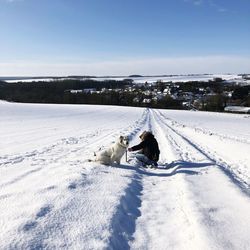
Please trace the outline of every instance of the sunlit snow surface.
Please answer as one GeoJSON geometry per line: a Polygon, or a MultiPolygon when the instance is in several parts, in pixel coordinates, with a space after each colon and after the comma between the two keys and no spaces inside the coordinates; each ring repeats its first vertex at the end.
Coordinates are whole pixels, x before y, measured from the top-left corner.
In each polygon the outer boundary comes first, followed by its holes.
{"type": "MultiPolygon", "coordinates": [[[[222,79],[231,81],[236,80],[242,80],[242,77],[235,74],[203,74],[197,75],[185,75],[163,76],[154,76],[132,77],[107,77],[85,78],[77,78],[78,79],[83,80],[90,79],[98,81],[113,80],[121,81],[122,80],[127,79],[131,79],[136,83],[146,83],[144,82],[152,83],[158,81],[170,82],[169,81],[175,82],[179,82],[198,81],[207,81],[212,80],[215,78],[222,78],[222,79]]],[[[48,82],[56,80],[57,79],[55,78],[26,78],[28,79],[23,78],[7,79],[9,78],[4,79],[2,76],[2,79],[9,83],[16,82],[29,82],[46,81],[48,82]]],[[[76,78],[74,78],[58,78],[57,80],[74,79],[76,78]]]]}
{"type": "Polygon", "coordinates": [[[141,108],[106,106],[19,104],[0,102],[0,230],[0,249],[222,249],[250,249],[250,189],[250,115],[242,115],[170,110],[150,110],[141,108]],[[159,169],[146,169],[136,166],[131,154],[128,153],[129,163],[123,158],[120,166],[104,166],[94,162],[87,162],[97,150],[110,146],[122,134],[130,136],[132,146],[139,142],[139,134],[146,129],[151,129],[158,141],[161,151],[159,169]]]}

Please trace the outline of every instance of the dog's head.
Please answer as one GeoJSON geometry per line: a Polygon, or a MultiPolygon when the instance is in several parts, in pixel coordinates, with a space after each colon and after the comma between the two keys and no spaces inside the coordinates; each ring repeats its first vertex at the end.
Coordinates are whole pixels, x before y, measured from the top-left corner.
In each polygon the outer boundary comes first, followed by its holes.
{"type": "Polygon", "coordinates": [[[129,145],[129,140],[128,136],[120,136],[119,139],[119,143],[123,146],[127,148],[129,145]]]}

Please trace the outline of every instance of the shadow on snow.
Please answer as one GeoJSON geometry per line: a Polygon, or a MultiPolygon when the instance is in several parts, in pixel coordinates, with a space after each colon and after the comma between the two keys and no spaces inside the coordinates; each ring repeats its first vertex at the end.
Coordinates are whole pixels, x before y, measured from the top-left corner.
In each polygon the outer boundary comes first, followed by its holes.
{"type": "Polygon", "coordinates": [[[142,180],[144,176],[151,176],[168,177],[172,176],[176,174],[186,174],[191,175],[198,174],[198,172],[188,168],[202,168],[214,165],[214,163],[197,163],[182,161],[175,161],[165,166],[160,166],[159,170],[163,171],[172,170],[168,173],[158,173],[154,172],[155,170],[149,171],[140,167],[137,167],[129,165],[115,165],[114,167],[126,169],[135,171],[130,183],[126,189],[124,194],[121,198],[119,203],[113,216],[111,224],[111,234],[108,245],[107,249],[130,249],[129,242],[133,241],[134,237],[133,237],[136,227],[136,222],[137,218],[141,216],[140,208],[141,206],[141,199],[143,187],[142,180]]]}

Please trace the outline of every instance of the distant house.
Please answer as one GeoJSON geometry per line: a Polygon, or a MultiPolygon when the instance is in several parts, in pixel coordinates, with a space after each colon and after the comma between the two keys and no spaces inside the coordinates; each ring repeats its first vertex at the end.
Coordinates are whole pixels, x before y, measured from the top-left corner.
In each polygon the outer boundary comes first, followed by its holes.
{"type": "Polygon", "coordinates": [[[149,96],[153,93],[149,90],[145,90],[147,91],[143,91],[143,94],[147,96],[149,96]]]}
{"type": "Polygon", "coordinates": [[[157,100],[162,100],[164,98],[164,94],[163,94],[160,92],[155,95],[157,96],[153,98],[157,98],[157,100]]]}
{"type": "Polygon", "coordinates": [[[183,91],[182,96],[184,99],[184,100],[189,101],[193,99],[194,94],[191,92],[184,92],[183,91]]]}
{"type": "Polygon", "coordinates": [[[96,88],[87,88],[83,89],[83,92],[86,93],[93,93],[91,92],[96,91],[96,88]]]}
{"type": "Polygon", "coordinates": [[[182,102],[182,106],[186,108],[190,108],[191,104],[190,102],[182,102]]]}
{"type": "Polygon", "coordinates": [[[177,94],[175,93],[171,95],[171,97],[172,99],[177,100],[178,98],[177,94]]]}
{"type": "Polygon", "coordinates": [[[195,99],[192,104],[192,108],[193,106],[194,108],[199,110],[203,108],[203,106],[207,105],[202,101],[204,100],[200,99],[195,99]]]}
{"type": "Polygon", "coordinates": [[[133,100],[134,103],[139,103],[140,101],[141,100],[137,97],[136,96],[133,100]]]}
{"type": "Polygon", "coordinates": [[[171,89],[167,87],[167,89],[166,87],[163,91],[164,94],[169,95],[171,94],[171,89]]]}
{"type": "Polygon", "coordinates": [[[233,91],[224,91],[223,94],[225,96],[231,98],[232,96],[233,91]]]}
{"type": "Polygon", "coordinates": [[[72,94],[85,93],[92,93],[96,91],[96,89],[94,88],[88,88],[84,89],[72,89],[68,91],[72,94]]]}
{"type": "Polygon", "coordinates": [[[144,99],[143,99],[142,103],[147,103],[147,104],[151,103],[151,99],[146,98],[144,99]]]}
{"type": "Polygon", "coordinates": [[[77,90],[70,90],[68,91],[72,94],[76,94],[81,93],[84,91],[80,89],[77,90]]]}

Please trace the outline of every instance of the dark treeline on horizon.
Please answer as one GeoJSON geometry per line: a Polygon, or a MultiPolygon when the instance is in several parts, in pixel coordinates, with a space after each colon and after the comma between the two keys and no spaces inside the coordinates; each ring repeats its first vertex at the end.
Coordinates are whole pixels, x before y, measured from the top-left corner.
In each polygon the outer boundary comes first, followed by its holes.
{"type": "Polygon", "coordinates": [[[69,100],[68,95],[69,95],[68,90],[94,88],[97,90],[101,90],[103,88],[112,88],[110,89],[119,88],[124,88],[126,84],[131,83],[127,81],[117,81],[113,80],[103,81],[97,81],[88,79],[83,81],[77,80],[66,79],[66,80],[53,81],[47,82],[48,81],[28,82],[20,82],[10,83],[0,82],[0,98],[9,101],[17,102],[40,103],[75,103],[69,100]]]}
{"type": "Polygon", "coordinates": [[[145,95],[126,91],[124,90],[132,85],[132,80],[128,79],[120,80],[112,80],[98,81],[90,79],[83,80],[71,79],[65,79],[67,80],[51,81],[52,82],[42,81],[25,83],[25,82],[6,83],[0,80],[0,99],[12,102],[35,103],[46,103],[69,104],[86,104],[109,105],[134,106],[141,106],[143,107],[148,106],[158,108],[172,108],[181,109],[181,102],[174,100],[170,97],[167,97],[157,103],[148,104],[136,103],[133,102],[134,98],[138,98],[143,99],[145,95]],[[100,91],[99,93],[71,93],[70,90],[78,90],[87,89],[89,88],[97,90],[95,91],[100,91]],[[103,88],[107,89],[109,91],[100,92],[103,88]],[[118,89],[121,91],[114,91],[118,89]]]}
{"type": "MultiPolygon", "coordinates": [[[[111,80],[99,81],[91,79],[82,80],[74,79],[67,79],[63,80],[30,82],[23,82],[7,83],[0,80],[0,99],[12,102],[35,103],[79,104],[115,105],[128,106],[160,108],[179,109],[187,109],[182,105],[182,101],[172,98],[171,95],[167,95],[156,101],[152,101],[149,103],[143,103],[144,98],[149,99],[153,97],[152,92],[149,95],[145,94],[145,90],[153,91],[155,88],[158,91],[163,92],[164,88],[170,83],[159,82],[152,86],[140,85],[133,84],[132,79],[116,80],[111,80]],[[86,89],[94,89],[95,91],[89,92],[81,91],[83,92],[72,93],[71,90],[83,90],[86,89]],[[135,91],[128,91],[129,87],[135,89],[135,91]],[[139,101],[134,101],[136,99],[139,101]]],[[[232,99],[237,100],[241,103],[245,100],[246,105],[249,105],[249,100],[250,86],[233,86],[224,84],[220,81],[200,82],[191,81],[193,82],[180,82],[177,90],[172,86],[172,91],[184,93],[185,92],[191,92],[194,94],[199,94],[200,88],[210,88],[215,95],[211,96],[212,97],[207,96],[200,110],[215,111],[223,111],[228,101],[223,92],[226,91],[233,91],[233,95],[232,99]]]]}

